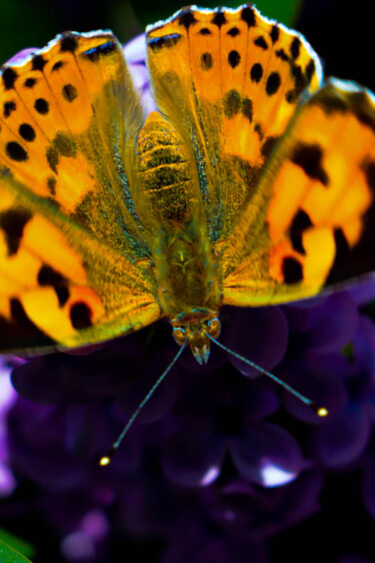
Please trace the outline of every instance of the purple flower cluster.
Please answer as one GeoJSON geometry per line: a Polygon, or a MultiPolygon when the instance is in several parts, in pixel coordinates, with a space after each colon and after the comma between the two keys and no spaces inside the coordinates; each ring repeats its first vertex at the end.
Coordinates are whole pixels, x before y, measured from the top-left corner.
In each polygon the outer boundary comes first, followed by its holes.
{"type": "MultiPolygon", "coordinates": [[[[170,325],[162,323],[81,354],[54,354],[19,363],[12,372],[12,382],[20,396],[0,417],[6,423],[7,439],[0,433],[0,490],[9,495],[0,506],[1,524],[15,529],[19,521],[42,531],[36,532],[40,561],[94,562],[146,560],[167,563],[265,563],[287,557],[287,551],[273,559],[273,542],[288,530],[319,513],[325,485],[331,476],[353,470],[362,474],[362,500],[369,515],[375,519],[375,435],[372,428],[375,412],[375,330],[371,308],[366,305],[375,295],[374,283],[359,289],[293,305],[255,309],[223,308],[221,342],[273,373],[330,411],[330,416],[321,420],[312,410],[237,359],[214,347],[208,364],[200,367],[187,350],[171,373],[144,408],[108,468],[99,467],[98,461],[177,350],[172,340],[170,325]],[[9,481],[4,490],[3,467],[9,481]]],[[[126,46],[124,51],[146,108],[153,109],[145,63],[143,35],[126,46]]],[[[336,558],[321,556],[321,546],[310,545],[311,559],[303,555],[287,561],[327,560],[342,563],[367,563],[367,559],[354,554],[336,558]]]]}

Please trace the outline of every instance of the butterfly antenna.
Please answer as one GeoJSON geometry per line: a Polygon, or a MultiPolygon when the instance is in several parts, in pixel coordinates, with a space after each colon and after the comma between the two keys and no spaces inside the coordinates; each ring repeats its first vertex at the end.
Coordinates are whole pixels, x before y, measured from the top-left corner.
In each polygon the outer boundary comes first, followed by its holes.
{"type": "Polygon", "coordinates": [[[241,355],[233,351],[224,345],[208,334],[207,335],[211,341],[215,343],[216,345],[243,362],[261,373],[265,375],[282,387],[288,391],[308,406],[319,416],[323,417],[328,415],[328,410],[324,407],[318,405],[313,401],[307,397],[303,395],[296,390],[285,382],[263,368],[241,355]]]}
{"type": "Polygon", "coordinates": [[[108,465],[111,461],[117,449],[121,443],[126,434],[136,418],[142,409],[165,378],[169,372],[178,360],[186,346],[187,341],[186,339],[173,359],[164,371],[151,388],[147,394],[138,406],[123,429],[116,441],[113,444],[105,455],[100,458],[99,464],[102,466],[108,465]]]}

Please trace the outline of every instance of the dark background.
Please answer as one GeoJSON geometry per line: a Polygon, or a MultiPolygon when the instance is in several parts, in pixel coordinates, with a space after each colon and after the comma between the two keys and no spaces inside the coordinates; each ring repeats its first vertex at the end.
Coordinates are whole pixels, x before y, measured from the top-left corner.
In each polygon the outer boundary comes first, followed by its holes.
{"type": "MultiPolygon", "coordinates": [[[[179,2],[161,0],[157,2],[113,0],[93,0],[89,2],[82,0],[0,0],[0,58],[3,63],[19,50],[30,46],[41,47],[58,33],[67,30],[86,31],[103,28],[111,28],[121,41],[125,42],[144,30],[145,25],[166,17],[181,7],[179,2]]],[[[270,1],[258,1],[257,6],[265,15],[278,18],[302,32],[322,58],[327,74],[355,80],[375,90],[374,55],[374,28],[370,2],[361,0],[353,4],[336,0],[308,0],[301,2],[299,11],[296,2],[270,1]]],[[[321,561],[327,563],[340,561],[340,556],[349,553],[356,554],[366,559],[369,563],[375,561],[373,542],[374,521],[365,513],[361,505],[361,485],[359,469],[339,474],[335,474],[327,479],[322,500],[322,510],[302,523],[282,533],[270,542],[272,563],[285,560],[291,563],[321,561]]],[[[34,544],[44,545],[42,551],[46,552],[46,533],[37,528],[32,519],[28,518],[17,526],[12,522],[12,532],[34,544]]],[[[151,563],[159,561],[158,546],[130,543],[127,555],[123,551],[119,561],[142,560],[147,555],[147,561],[151,563]]],[[[51,542],[50,555],[42,561],[58,562],[59,558],[53,536],[47,534],[51,542]]],[[[215,8],[215,2],[206,2],[206,6],[215,8]]]]}

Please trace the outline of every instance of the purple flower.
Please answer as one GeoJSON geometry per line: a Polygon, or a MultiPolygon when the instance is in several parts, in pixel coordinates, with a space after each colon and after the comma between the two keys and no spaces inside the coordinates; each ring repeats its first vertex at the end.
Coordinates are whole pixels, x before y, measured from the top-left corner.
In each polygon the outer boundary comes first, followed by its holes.
{"type": "Polygon", "coordinates": [[[9,465],[9,452],[7,440],[7,416],[9,411],[16,399],[16,394],[11,386],[9,377],[11,370],[15,363],[14,359],[3,355],[0,359],[0,496],[3,497],[12,493],[16,486],[16,481],[10,466],[9,465]]]}
{"type": "Polygon", "coordinates": [[[150,88],[149,74],[146,65],[146,46],[145,35],[141,34],[129,42],[124,47],[124,54],[129,67],[133,82],[141,97],[141,100],[146,113],[147,114],[157,109],[150,88]]]}

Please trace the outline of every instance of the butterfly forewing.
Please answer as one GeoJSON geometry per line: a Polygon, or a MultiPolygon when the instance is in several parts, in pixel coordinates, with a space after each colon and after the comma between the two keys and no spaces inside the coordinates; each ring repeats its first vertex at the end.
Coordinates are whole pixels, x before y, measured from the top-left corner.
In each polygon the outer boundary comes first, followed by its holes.
{"type": "Polygon", "coordinates": [[[276,140],[286,129],[302,93],[313,92],[321,83],[321,68],[319,60],[302,36],[262,17],[254,7],[243,6],[235,10],[226,9],[206,10],[192,8],[181,10],[165,23],[156,24],[148,29],[148,59],[157,103],[183,135],[187,144],[191,146],[199,169],[202,195],[206,210],[210,238],[215,241],[225,240],[236,221],[237,212],[244,202],[252,197],[267,156],[276,140]]]}
{"type": "Polygon", "coordinates": [[[105,340],[149,324],[159,317],[160,309],[155,300],[155,282],[150,272],[149,251],[144,243],[140,225],[135,213],[129,179],[134,177],[134,139],[143,122],[141,107],[134,91],[120,45],[111,33],[94,32],[89,34],[70,33],[59,36],[45,48],[17,64],[2,67],[0,152],[1,174],[0,232],[1,244],[0,267],[1,350],[8,351],[72,347],[105,340]]]}

